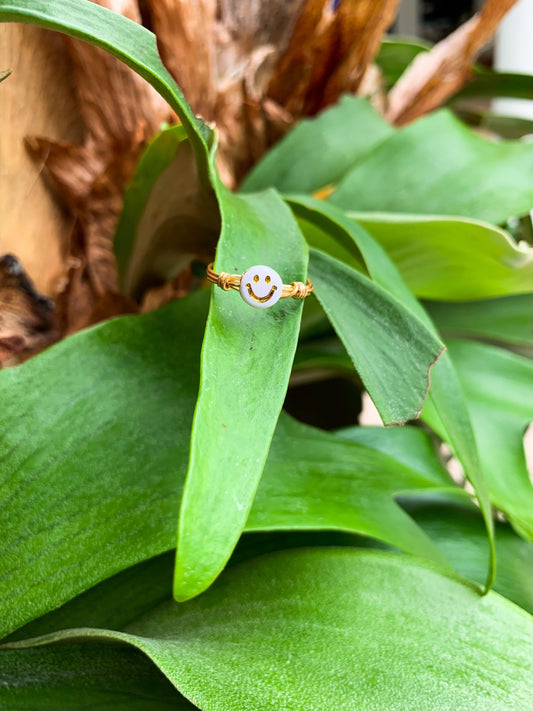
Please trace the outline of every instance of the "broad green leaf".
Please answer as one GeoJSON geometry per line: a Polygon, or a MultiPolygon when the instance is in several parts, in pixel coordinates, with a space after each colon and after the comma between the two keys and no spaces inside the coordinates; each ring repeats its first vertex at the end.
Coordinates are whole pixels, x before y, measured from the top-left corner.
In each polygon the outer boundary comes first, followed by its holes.
{"type": "Polygon", "coordinates": [[[315,118],[303,120],[266,154],[251,171],[242,184],[242,191],[252,191],[274,186],[283,192],[310,192],[339,181],[351,166],[394,131],[374,110],[366,100],[345,95],[336,106],[327,109],[315,118]]]}
{"type": "MultiPolygon", "coordinates": [[[[294,532],[334,531],[373,536],[402,550],[447,564],[446,560],[394,501],[396,495],[419,492],[433,493],[453,491],[464,495],[463,490],[457,489],[440,463],[426,433],[414,428],[356,428],[342,434],[354,443],[301,424],[282,413],[246,529],[257,537],[258,533],[284,531],[285,539],[294,532]]],[[[96,626],[120,629],[163,600],[170,597],[172,575],[168,553],[125,570],[77,597],[62,608],[55,610],[17,631],[16,637],[21,638],[71,626],[96,626]]],[[[172,546],[173,519],[159,523],[172,546]]]]}
{"type": "MultiPolygon", "coordinates": [[[[438,421],[433,420],[435,425],[440,423],[440,429],[454,450],[476,492],[487,528],[490,551],[490,561],[486,586],[490,588],[494,579],[495,569],[493,523],[489,494],[482,470],[473,430],[465,398],[448,354],[445,352],[433,368],[431,375],[431,386],[426,403],[431,402],[434,412],[438,413],[438,421]]],[[[364,259],[369,273],[376,283],[387,290],[436,334],[436,330],[430,318],[404,282],[391,260],[379,244],[361,227],[352,221],[338,208],[306,197],[290,198],[291,206],[298,216],[319,225],[342,244],[351,239],[364,259]]]]}
{"type": "MultiPolygon", "coordinates": [[[[436,503],[409,500],[406,510],[440,548],[452,563],[455,570],[466,578],[482,583],[485,578],[487,563],[486,529],[478,510],[473,506],[436,503]]],[[[494,586],[494,590],[533,614],[533,544],[518,537],[509,525],[496,522],[496,544],[498,567],[494,586]]]]}
{"type": "Polygon", "coordinates": [[[315,287],[315,293],[351,357],[361,378],[383,419],[387,423],[400,423],[417,417],[422,407],[429,385],[429,370],[442,352],[443,347],[439,340],[408,310],[386,291],[366,277],[343,263],[316,249],[311,249],[310,275],[315,287]]]}
{"type": "MultiPolygon", "coordinates": [[[[388,543],[408,552],[447,564],[446,560],[394,501],[396,495],[410,491],[459,491],[433,453],[427,452],[427,439],[410,440],[413,451],[405,461],[369,445],[345,441],[336,436],[301,424],[285,416],[280,419],[263,476],[247,524],[247,529],[253,531],[280,530],[336,530],[363,534],[388,543]]],[[[384,437],[387,441],[390,437],[388,427],[384,437]]]]}
{"type": "Polygon", "coordinates": [[[472,337],[493,340],[505,344],[533,347],[533,294],[523,294],[507,297],[455,303],[427,302],[426,307],[433,320],[440,332],[449,337],[472,337]]]}
{"type": "Polygon", "coordinates": [[[14,645],[42,645],[57,640],[116,640],[131,644],[148,655],[186,697],[206,711],[240,711],[246,707],[259,711],[364,709],[370,711],[396,708],[453,709],[460,711],[530,711],[533,676],[533,619],[528,613],[493,592],[482,598],[471,585],[433,565],[414,559],[379,552],[332,548],[287,551],[257,558],[224,572],[222,579],[202,596],[185,604],[165,603],[123,632],[85,629],[68,631],[14,645]]]}
{"type": "MultiPolygon", "coordinates": [[[[488,562],[487,534],[485,524],[477,506],[465,500],[466,491],[458,488],[452,497],[452,492],[438,492],[435,488],[434,492],[427,490],[418,496],[407,492],[396,497],[402,507],[439,548],[458,573],[469,580],[484,584],[488,562]]],[[[498,565],[493,589],[533,615],[533,544],[519,537],[507,523],[495,522],[498,565]]],[[[344,546],[394,550],[394,546],[379,540],[348,533],[321,531],[295,531],[245,534],[233,560],[243,560],[272,551],[313,546],[344,546]]],[[[341,434],[351,434],[361,430],[365,434],[361,439],[373,441],[377,449],[382,447],[395,451],[399,459],[411,460],[413,470],[428,473],[442,468],[429,444],[427,456],[412,449],[421,443],[414,437],[403,437],[402,432],[419,434],[426,437],[425,433],[414,427],[378,428],[355,427],[341,434]],[[390,431],[398,433],[399,437],[391,438],[387,436],[390,431]]],[[[54,631],[63,627],[50,627],[45,631],[54,631]]],[[[86,625],[80,616],[77,626],[86,625]]],[[[31,633],[22,636],[33,636],[33,627],[31,633]]]]}
{"type": "Polygon", "coordinates": [[[450,353],[468,400],[469,409],[487,482],[494,504],[503,510],[520,533],[533,542],[533,486],[529,477],[523,443],[523,438],[526,428],[533,420],[533,361],[492,346],[464,341],[455,341],[450,344],[450,353]]]}
{"type": "Polygon", "coordinates": [[[194,153],[183,126],[174,126],[165,130],[153,139],[141,157],[135,175],[124,196],[124,205],[115,236],[114,246],[122,289],[130,295],[137,296],[148,287],[174,278],[188,265],[192,257],[202,254],[209,255],[214,251],[220,228],[219,210],[212,189],[200,181],[194,153]]]}
{"type": "MultiPolygon", "coordinates": [[[[5,641],[24,639],[70,627],[96,627],[120,630],[159,604],[171,598],[173,557],[170,552],[128,569],[104,581],[68,603],[22,628],[5,641]]],[[[441,549],[457,571],[466,578],[480,583],[484,580],[487,562],[486,529],[478,509],[473,505],[442,500],[443,494],[436,491],[434,495],[427,491],[421,497],[409,493],[401,497],[402,506],[441,549]]],[[[499,561],[494,590],[533,614],[533,545],[517,536],[508,524],[496,523],[496,543],[499,561]]],[[[288,530],[245,533],[230,561],[230,566],[269,552],[300,547],[341,545],[353,547],[384,547],[378,540],[336,531],[311,530],[288,530]]],[[[351,436],[359,431],[378,448],[389,449],[413,464],[412,469],[427,479],[442,476],[442,467],[429,443],[429,437],[418,428],[356,428],[343,432],[342,436],[351,436]],[[417,456],[416,451],[423,439],[427,440],[427,450],[417,456]],[[391,438],[391,431],[398,435],[391,438]]]]}
{"type": "Polygon", "coordinates": [[[1,82],[10,76],[12,70],[7,70],[3,71],[0,71],[0,82],[1,82]]]}
{"type": "Polygon", "coordinates": [[[374,61],[382,72],[386,89],[389,90],[396,82],[418,54],[425,52],[432,48],[430,44],[417,39],[409,38],[385,37],[382,42],[374,61]]]}
{"type": "Polygon", "coordinates": [[[124,62],[150,83],[168,102],[176,112],[199,157],[199,170],[206,166],[207,145],[212,139],[212,131],[199,119],[193,113],[183,94],[161,62],[157,49],[155,36],[144,27],[114,12],[86,0],[0,0],[0,22],[17,22],[30,23],[66,34],[88,42],[104,49],[124,62]]]}
{"type": "MultiPolygon", "coordinates": [[[[430,437],[424,430],[414,426],[386,427],[355,426],[335,431],[336,435],[364,447],[368,447],[391,458],[396,462],[416,472],[425,477],[436,480],[450,479],[442,463],[436,453],[434,445],[430,437]]],[[[464,490],[457,489],[458,493],[465,494],[464,490]]]]}
{"type": "Polygon", "coordinates": [[[196,708],[180,695],[166,677],[138,650],[114,644],[86,642],[7,651],[1,651],[0,674],[0,708],[12,711],[66,711],[70,709],[100,711],[111,709],[119,711],[191,711],[196,708]]]}
{"type": "MultiPolygon", "coordinates": [[[[284,415],[280,419],[260,485],[245,529],[257,538],[259,533],[283,531],[285,540],[295,532],[307,532],[307,545],[316,541],[318,532],[335,531],[353,534],[350,541],[359,533],[384,541],[397,548],[448,565],[447,560],[394,501],[398,494],[454,492],[466,495],[454,485],[432,450],[426,433],[412,428],[379,428],[370,441],[380,440],[383,452],[376,446],[350,442],[301,424],[284,415]]],[[[103,582],[63,606],[19,629],[14,637],[23,638],[71,626],[98,626],[120,629],[163,600],[170,597],[172,573],[168,554],[164,554],[126,570],[103,582]]],[[[240,542],[245,551],[251,546],[244,540],[240,542]]]]}
{"type": "MultiPolygon", "coordinates": [[[[214,287],[202,352],[200,392],[194,418],[189,468],[183,495],[179,521],[174,593],[177,599],[188,599],[208,587],[224,567],[243,530],[262,472],[276,423],[286,392],[298,336],[303,301],[288,298],[278,301],[272,308],[255,309],[244,302],[238,292],[214,287]]],[[[247,196],[234,195],[221,187],[222,232],[215,263],[215,270],[241,274],[254,265],[267,265],[277,271],[285,285],[296,280],[305,282],[307,269],[307,246],[289,209],[274,191],[247,196]]]]}
{"type": "Polygon", "coordinates": [[[533,249],[527,245],[518,245],[507,232],[491,225],[471,219],[440,216],[421,216],[394,214],[350,213],[351,217],[364,227],[381,245],[395,264],[404,280],[412,292],[420,298],[440,300],[462,300],[486,298],[533,291],[533,249]]]}
{"type": "MultiPolygon", "coordinates": [[[[158,605],[172,597],[172,581],[174,557],[173,551],[168,551],[160,555],[150,558],[111,576],[88,589],[59,607],[28,623],[9,636],[6,641],[29,638],[50,632],[71,627],[102,627],[112,629],[122,629],[158,605]]],[[[174,528],[171,521],[163,523],[164,528],[170,532],[174,528]]]]}
{"type": "Polygon", "coordinates": [[[359,161],[344,177],[330,198],[331,202],[345,209],[363,212],[383,212],[438,215],[459,215],[498,224],[505,222],[509,217],[527,213],[533,206],[533,145],[522,142],[492,141],[481,137],[459,122],[449,111],[443,110],[417,121],[390,136],[359,161]]]}
{"type": "Polygon", "coordinates": [[[116,319],[71,337],[19,367],[0,371],[0,528],[2,535],[0,562],[0,636],[59,605],[112,574],[172,547],[178,506],[178,495],[186,471],[191,424],[198,385],[198,365],[206,311],[206,294],[202,293],[145,316],[116,319]]]}

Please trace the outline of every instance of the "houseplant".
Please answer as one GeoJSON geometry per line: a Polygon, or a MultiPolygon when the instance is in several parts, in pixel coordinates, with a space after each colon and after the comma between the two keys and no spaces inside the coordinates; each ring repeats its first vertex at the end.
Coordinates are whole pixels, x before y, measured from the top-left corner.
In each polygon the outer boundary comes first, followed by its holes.
{"type": "Polygon", "coordinates": [[[89,3],[0,2],[0,20],[30,20],[104,46],[152,82],[179,116],[182,125],[164,130],[150,145],[129,188],[115,241],[123,287],[131,297],[158,271],[168,241],[166,229],[145,230],[142,221],[164,179],[164,170],[154,171],[161,148],[176,167],[195,165],[190,181],[201,209],[187,211],[179,194],[173,199],[171,223],[178,241],[197,224],[206,244],[221,225],[214,268],[238,272],[256,263],[267,263],[291,280],[312,277],[317,301],[290,300],[259,313],[218,288],[201,289],[152,313],[111,320],[66,339],[22,366],[2,372],[2,468],[4,549],[1,573],[4,699],[9,708],[47,703],[60,709],[113,703],[115,707],[231,709],[254,708],[529,708],[533,640],[531,586],[531,492],[521,441],[531,416],[531,260],[529,246],[516,244],[499,225],[531,208],[530,145],[490,142],[472,133],[444,111],[398,130],[388,126],[360,99],[349,98],[289,134],[248,175],[237,193],[221,182],[215,163],[216,133],[195,116],[158,59],[153,38],[145,29],[89,3]],[[361,381],[387,424],[416,420],[420,413],[426,427],[350,428],[328,433],[280,414],[291,371],[325,378],[336,372],[361,381]],[[443,466],[441,442],[450,446],[474,489],[478,508],[443,466]],[[346,132],[337,157],[319,161],[305,146],[323,147],[330,135],[346,132]],[[330,183],[336,187],[327,202],[305,194],[330,183]],[[346,127],[365,124],[365,142],[346,127]],[[496,551],[502,573],[493,591],[496,551]],[[172,552],[180,508],[176,566],[172,552]],[[493,506],[511,523],[494,522],[493,506]],[[348,153],[351,163],[339,172],[339,161],[348,153]],[[408,555],[375,549],[392,545],[408,555]]]}

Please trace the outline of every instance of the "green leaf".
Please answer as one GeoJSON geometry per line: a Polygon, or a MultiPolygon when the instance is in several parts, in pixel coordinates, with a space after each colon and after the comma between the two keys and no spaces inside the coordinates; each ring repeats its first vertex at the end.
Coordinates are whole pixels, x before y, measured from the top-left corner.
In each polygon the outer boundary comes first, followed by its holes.
{"type": "Polygon", "coordinates": [[[533,347],[533,294],[522,294],[500,298],[453,303],[427,302],[426,307],[440,332],[449,337],[471,337],[494,340],[503,344],[533,347]]]}
{"type": "Polygon", "coordinates": [[[206,166],[207,143],[212,141],[212,131],[195,115],[178,87],[161,62],[157,49],[155,36],[145,28],[119,14],[86,0],[0,0],[0,21],[30,23],[66,34],[88,42],[104,49],[124,62],[150,83],[167,101],[176,112],[199,157],[199,167],[206,166]]]}
{"type": "Polygon", "coordinates": [[[533,77],[529,74],[523,74],[507,72],[496,72],[478,68],[471,80],[465,84],[461,90],[452,97],[454,102],[465,99],[478,98],[494,98],[501,97],[523,99],[531,100],[533,89],[533,77]]]}
{"type": "MultiPolygon", "coordinates": [[[[174,593],[177,599],[188,599],[208,587],[224,567],[244,527],[264,465],[278,416],[284,400],[297,341],[302,308],[302,300],[282,299],[271,308],[255,309],[244,302],[238,293],[214,287],[202,353],[200,392],[194,418],[189,468],[183,495],[179,522],[174,593]]],[[[305,242],[291,213],[274,191],[241,197],[223,190],[222,211],[223,229],[216,256],[215,270],[241,274],[255,264],[266,264],[278,272],[284,283],[306,280],[307,252],[305,242]]]]}
{"type": "Polygon", "coordinates": [[[303,120],[266,154],[253,168],[242,184],[242,191],[252,191],[274,186],[283,192],[311,192],[327,185],[338,182],[351,166],[394,131],[374,110],[366,100],[345,95],[337,105],[324,111],[317,118],[303,120]]]}
{"type": "Polygon", "coordinates": [[[450,446],[463,466],[466,475],[474,487],[487,528],[490,552],[486,588],[491,587],[494,580],[496,559],[495,560],[494,534],[488,483],[480,452],[476,442],[475,431],[464,392],[450,356],[446,353],[432,373],[432,385],[421,418],[432,426],[450,446]],[[430,419],[427,414],[428,410],[433,413],[430,419]]]}
{"type": "Polygon", "coordinates": [[[278,553],[258,558],[224,572],[222,579],[202,596],[185,604],[166,603],[131,626],[125,633],[99,630],[75,630],[59,633],[21,644],[40,645],[56,640],[78,639],[97,640],[113,639],[129,643],[147,654],[187,698],[208,711],[303,709],[315,710],[419,708],[435,709],[529,711],[533,678],[533,620],[529,614],[492,592],[482,599],[472,586],[430,564],[390,554],[346,549],[310,549],[278,553]]]}
{"type": "Polygon", "coordinates": [[[463,341],[455,341],[450,343],[450,353],[466,395],[486,479],[492,500],[508,517],[519,533],[533,542],[533,489],[528,472],[523,443],[524,432],[533,419],[533,361],[488,345],[463,341]]]}
{"type": "Polygon", "coordinates": [[[4,81],[5,79],[9,77],[12,72],[12,70],[7,70],[3,71],[0,71],[0,82],[4,81]]]}
{"type": "Polygon", "coordinates": [[[347,374],[355,376],[353,363],[339,338],[335,336],[331,337],[326,336],[306,341],[298,346],[293,365],[293,374],[298,372],[312,370],[336,372],[346,375],[347,374]]]}
{"type": "Polygon", "coordinates": [[[506,139],[519,139],[529,134],[533,133],[533,120],[514,116],[507,116],[477,109],[464,104],[460,104],[454,107],[454,112],[458,118],[468,125],[476,127],[477,131],[489,132],[506,139]]]}
{"type": "Polygon", "coordinates": [[[395,264],[404,280],[412,292],[420,298],[440,300],[462,300],[486,298],[533,291],[533,249],[525,244],[518,246],[507,232],[489,224],[470,219],[441,216],[422,216],[380,213],[350,213],[351,217],[364,227],[381,245],[395,264]]]}
{"type": "Polygon", "coordinates": [[[114,246],[122,289],[128,294],[136,297],[148,287],[174,278],[188,265],[192,257],[202,254],[210,255],[214,251],[220,228],[219,210],[212,189],[200,181],[194,153],[183,126],[173,126],[155,137],[142,155],[134,177],[124,196],[124,206],[114,239],[114,246]]]}
{"type": "Polygon", "coordinates": [[[442,344],[416,317],[386,291],[366,277],[343,263],[316,249],[311,249],[310,275],[315,287],[315,293],[348,351],[361,378],[383,419],[387,423],[401,423],[417,417],[421,410],[429,385],[429,370],[443,350],[442,344]]]}
{"type": "Polygon", "coordinates": [[[425,52],[432,48],[430,44],[422,41],[411,38],[399,38],[385,37],[382,42],[374,61],[382,72],[386,89],[389,90],[396,82],[418,54],[425,52]]]}
{"type": "MultiPolygon", "coordinates": [[[[453,448],[476,492],[487,528],[490,551],[490,561],[486,587],[491,588],[495,572],[495,555],[492,514],[489,496],[481,465],[470,418],[465,399],[449,356],[445,351],[432,369],[430,390],[426,402],[438,416],[432,420],[435,425],[440,423],[440,430],[453,448]]],[[[437,335],[437,331],[422,306],[405,284],[395,266],[379,244],[362,228],[351,220],[338,208],[306,197],[290,198],[290,204],[299,217],[319,225],[343,245],[351,239],[366,262],[367,269],[374,281],[400,301],[437,335]]]]}
{"type": "Polygon", "coordinates": [[[345,209],[363,212],[383,212],[436,215],[459,215],[498,224],[505,222],[509,217],[526,213],[533,207],[533,145],[522,142],[494,142],[477,135],[461,123],[448,111],[442,110],[417,121],[387,138],[362,159],[344,176],[337,189],[330,198],[331,202],[345,209]]]}
{"type": "Polygon", "coordinates": [[[64,711],[68,709],[100,711],[111,708],[115,711],[191,711],[196,708],[180,695],[166,677],[138,650],[114,644],[85,642],[1,652],[0,677],[0,706],[11,711],[64,711]]]}
{"type": "Polygon", "coordinates": [[[173,547],[179,488],[186,472],[191,424],[198,385],[198,364],[206,310],[206,293],[176,302],[153,314],[117,319],[71,337],[18,368],[0,371],[0,472],[0,529],[3,533],[0,560],[0,636],[65,602],[99,581],[131,565],[173,547]]]}
{"type": "MultiPolygon", "coordinates": [[[[487,563],[486,530],[478,509],[473,506],[452,504],[432,503],[422,500],[416,501],[410,499],[407,503],[406,510],[446,555],[447,559],[451,561],[455,570],[466,578],[482,583],[484,579],[487,563]]],[[[517,536],[509,525],[497,522],[496,527],[496,544],[498,568],[493,589],[533,615],[533,545],[517,536]]]]}
{"type": "MultiPolygon", "coordinates": [[[[120,630],[159,604],[171,598],[173,556],[169,552],[128,569],[102,582],[68,603],[20,629],[5,641],[23,639],[71,627],[96,627],[120,630]]],[[[430,537],[462,576],[480,583],[484,580],[487,562],[486,529],[478,509],[473,505],[442,500],[443,494],[434,489],[435,495],[427,489],[421,497],[405,492],[401,498],[402,507],[430,537]]],[[[411,473],[429,482],[442,477],[442,469],[427,434],[415,427],[377,428],[354,427],[342,432],[343,437],[370,442],[377,450],[390,452],[391,458],[404,459],[411,473]]],[[[533,612],[533,545],[517,536],[508,524],[496,523],[499,566],[494,589],[529,612],[533,612]]],[[[273,551],[299,547],[340,545],[354,547],[375,547],[384,545],[377,540],[337,531],[289,530],[246,533],[231,560],[230,565],[273,551]]],[[[378,460],[378,467],[384,463],[384,469],[390,468],[385,459],[378,460]]],[[[406,475],[400,469],[393,472],[401,477],[406,475]]]]}
{"type": "MultiPolygon", "coordinates": [[[[172,597],[172,580],[174,557],[174,551],[168,551],[160,555],[150,558],[123,570],[101,581],[88,589],[62,605],[33,620],[8,636],[7,641],[24,639],[71,627],[100,627],[112,629],[122,629],[158,605],[172,597]]],[[[169,520],[163,524],[169,541],[174,530],[173,521],[169,520]]]]}
{"type": "MultiPolygon", "coordinates": [[[[403,440],[404,457],[398,457],[393,447],[392,454],[364,442],[352,442],[304,425],[285,416],[280,419],[263,476],[247,524],[247,530],[257,531],[280,530],[336,530],[366,535],[388,543],[404,551],[448,565],[446,560],[421,531],[393,500],[397,494],[410,491],[459,491],[439,462],[424,433],[403,440]]],[[[389,442],[396,428],[381,428],[383,435],[377,434],[376,438],[389,442]]]]}
{"type": "MultiPolygon", "coordinates": [[[[368,447],[387,456],[399,464],[408,468],[432,480],[451,483],[450,477],[436,453],[434,445],[430,437],[424,430],[414,426],[388,427],[355,426],[335,431],[336,435],[364,447],[368,447]]],[[[457,494],[466,495],[464,490],[457,488],[457,494]]]]}

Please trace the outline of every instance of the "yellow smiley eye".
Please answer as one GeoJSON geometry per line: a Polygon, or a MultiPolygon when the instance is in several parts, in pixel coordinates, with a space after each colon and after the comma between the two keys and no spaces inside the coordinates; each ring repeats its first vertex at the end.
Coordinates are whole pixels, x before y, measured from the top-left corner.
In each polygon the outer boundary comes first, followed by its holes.
{"type": "Polygon", "coordinates": [[[267,275],[265,278],[265,283],[268,284],[271,282],[271,278],[270,275],[267,275]]]}
{"type": "Polygon", "coordinates": [[[259,275],[255,274],[257,275],[254,275],[253,279],[256,284],[259,280],[259,275]]]}

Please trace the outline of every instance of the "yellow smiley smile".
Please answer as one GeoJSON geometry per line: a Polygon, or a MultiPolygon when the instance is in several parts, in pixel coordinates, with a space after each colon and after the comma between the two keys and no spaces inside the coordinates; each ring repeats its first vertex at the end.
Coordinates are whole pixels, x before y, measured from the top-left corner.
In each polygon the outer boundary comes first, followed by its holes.
{"type": "Polygon", "coordinates": [[[269,293],[263,297],[258,297],[254,292],[251,283],[246,283],[245,285],[251,298],[257,302],[261,303],[265,303],[271,299],[278,287],[275,285],[272,286],[269,293]]]}

